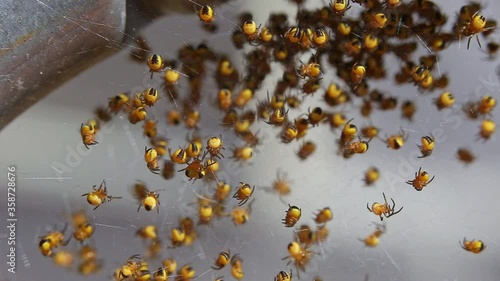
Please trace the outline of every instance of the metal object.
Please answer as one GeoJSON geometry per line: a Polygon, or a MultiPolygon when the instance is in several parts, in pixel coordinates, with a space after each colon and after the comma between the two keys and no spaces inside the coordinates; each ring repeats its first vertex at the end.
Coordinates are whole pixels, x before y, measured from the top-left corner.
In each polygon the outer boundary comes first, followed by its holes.
{"type": "MultiPolygon", "coordinates": [[[[135,36],[140,29],[158,17],[171,13],[194,13],[193,3],[181,0],[176,1],[116,0],[98,0],[94,1],[78,0],[65,1],[51,0],[37,0],[25,1],[8,0],[0,2],[0,71],[0,130],[21,113],[59,86],[79,73],[118,51],[135,40],[135,36]]],[[[196,1],[201,4],[208,1],[196,1]]]]}

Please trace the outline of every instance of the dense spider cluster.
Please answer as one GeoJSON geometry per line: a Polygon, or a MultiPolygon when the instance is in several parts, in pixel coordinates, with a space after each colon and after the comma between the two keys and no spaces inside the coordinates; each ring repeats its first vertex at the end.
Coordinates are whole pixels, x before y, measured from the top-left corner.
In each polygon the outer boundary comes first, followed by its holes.
{"type": "MultiPolygon", "coordinates": [[[[96,118],[81,125],[81,136],[86,148],[99,144],[95,139],[101,123],[109,122],[117,115],[126,115],[131,124],[143,124],[144,135],[149,141],[145,146],[145,166],[152,174],[170,180],[179,174],[193,182],[200,180],[212,187],[212,194],[196,194],[197,224],[187,215],[171,228],[169,248],[189,246],[196,242],[199,225],[211,225],[214,219],[230,218],[236,227],[249,222],[253,205],[261,190],[273,191],[282,198],[293,192],[287,179],[279,174],[271,188],[255,187],[254,183],[221,181],[217,175],[220,167],[229,161],[236,161],[241,165],[247,165],[262,144],[259,135],[259,127],[268,126],[277,131],[276,141],[285,146],[300,141],[297,157],[304,163],[315,156],[318,143],[312,138],[308,138],[308,132],[322,126],[328,126],[337,133],[330,143],[336,143],[338,156],[347,159],[369,152],[370,145],[378,141],[389,149],[398,150],[406,144],[409,134],[402,129],[389,128],[393,133],[384,137],[379,135],[381,128],[372,124],[358,128],[345,105],[349,104],[368,119],[375,110],[384,111],[401,110],[401,118],[411,122],[417,110],[413,101],[387,94],[373,86],[379,80],[393,80],[396,85],[414,85],[422,95],[440,91],[434,101],[437,110],[448,110],[455,105],[454,96],[446,89],[453,80],[437,70],[440,53],[464,37],[468,39],[467,50],[474,36],[481,48],[479,34],[489,39],[497,22],[484,18],[481,3],[474,2],[464,5],[456,15],[446,15],[437,4],[429,0],[403,1],[357,0],[352,3],[360,5],[362,11],[358,15],[347,0],[335,0],[321,8],[308,10],[302,6],[303,0],[294,0],[299,8],[295,18],[288,18],[285,14],[271,13],[266,23],[256,23],[250,13],[240,14],[237,23],[216,16],[214,7],[197,5],[196,11],[206,31],[219,20],[236,25],[231,37],[235,48],[244,51],[244,70],[237,70],[228,54],[215,50],[205,43],[187,44],[179,50],[176,58],[166,59],[162,55],[153,53],[145,40],[140,38],[139,51],[133,51],[134,58],[147,66],[151,76],[162,75],[164,79],[162,88],[147,88],[137,93],[119,93],[109,98],[107,104],[96,109],[96,118]],[[197,107],[205,102],[205,96],[209,99],[208,105],[220,114],[220,129],[231,130],[244,144],[229,150],[222,136],[198,137],[201,115],[197,107]],[[161,123],[171,126],[184,126],[189,133],[184,147],[171,147],[167,136],[159,134],[156,126],[161,123]],[[148,112],[159,103],[174,104],[162,120],[152,119],[148,112]],[[272,89],[262,87],[266,78],[270,75],[281,77],[272,89]],[[322,100],[306,109],[302,103],[314,95],[321,95],[322,100]],[[202,85],[213,76],[218,89],[209,93],[202,85]],[[396,57],[400,63],[395,66],[387,64],[386,57],[396,57]],[[334,76],[339,82],[325,84],[325,76],[334,76]],[[178,81],[187,78],[187,88],[180,88],[178,81]],[[215,65],[215,73],[207,73],[208,65],[215,65]],[[445,23],[454,20],[451,30],[446,30],[445,23]],[[419,47],[429,54],[417,56],[419,47]],[[394,77],[388,77],[389,70],[395,72],[394,77]]],[[[165,259],[158,270],[150,269],[146,260],[161,256],[164,246],[155,225],[146,225],[136,234],[148,242],[145,256],[135,255],[123,261],[114,273],[114,280],[163,281],[173,278],[180,281],[194,280],[197,272],[188,264],[178,269],[174,258],[165,259]]],[[[319,246],[327,239],[329,231],[325,224],[333,218],[333,211],[326,206],[315,215],[316,229],[303,224],[295,231],[295,238],[288,246],[287,260],[295,265],[298,275],[306,270],[316,252],[310,249],[313,245],[319,246]]],[[[471,120],[481,119],[477,137],[487,142],[494,133],[496,125],[491,116],[497,100],[489,94],[462,106],[463,113],[471,120]]],[[[40,250],[44,256],[51,256],[58,265],[71,266],[74,256],[68,251],[55,249],[66,244],[64,231],[50,233],[40,241],[40,250]]],[[[160,211],[159,190],[150,191],[143,182],[136,182],[131,193],[141,209],[160,211]]],[[[232,277],[240,281],[244,276],[243,261],[240,255],[225,250],[218,255],[210,269],[221,270],[229,264],[232,277]]],[[[97,272],[103,264],[90,245],[80,247],[81,265],[77,270],[84,275],[97,272]]],[[[383,192],[384,202],[367,205],[367,209],[382,220],[399,214],[403,208],[396,209],[393,198],[389,204],[383,192]]],[[[85,194],[89,203],[97,207],[117,197],[108,195],[104,180],[102,185],[85,194]]],[[[85,219],[73,225],[75,238],[82,243],[93,234],[92,224],[85,219]]],[[[431,135],[420,136],[419,158],[430,157],[435,149],[435,138],[431,135]]],[[[435,179],[419,169],[414,178],[407,181],[416,191],[421,191],[435,179]]],[[[293,228],[301,216],[301,208],[289,205],[283,223],[288,227],[293,228]]],[[[377,224],[374,232],[361,241],[370,247],[376,247],[387,226],[377,224]]],[[[366,186],[374,185],[383,171],[371,166],[364,175],[366,186]]],[[[468,251],[479,254],[485,247],[481,240],[464,241],[460,244],[468,251]]],[[[467,148],[459,148],[457,158],[468,165],[476,158],[467,148]]],[[[487,45],[489,58],[493,59],[499,45],[490,39],[487,45]]],[[[292,274],[280,270],[275,280],[292,280],[292,274]]]]}

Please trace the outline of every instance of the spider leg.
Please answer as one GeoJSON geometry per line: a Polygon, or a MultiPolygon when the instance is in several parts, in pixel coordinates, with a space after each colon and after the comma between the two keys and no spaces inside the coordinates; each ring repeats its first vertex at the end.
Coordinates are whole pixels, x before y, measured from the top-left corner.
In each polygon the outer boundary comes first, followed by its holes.
{"type": "Polygon", "coordinates": [[[387,202],[386,197],[384,192],[383,194],[384,200],[387,205],[387,202]]]}
{"type": "Polygon", "coordinates": [[[482,48],[479,38],[479,33],[477,33],[476,36],[477,41],[480,48],[482,48]]]}
{"type": "Polygon", "coordinates": [[[212,266],[211,268],[215,270],[219,270],[223,268],[222,266],[216,267],[212,266]]]}
{"type": "Polygon", "coordinates": [[[140,254],[136,254],[131,256],[130,255],[129,260],[136,259],[141,259],[140,254]]]}
{"type": "Polygon", "coordinates": [[[295,266],[297,271],[297,276],[299,280],[300,278],[300,271],[304,271],[305,270],[301,267],[299,267],[299,266],[296,262],[295,266]]]}
{"type": "Polygon", "coordinates": [[[392,207],[388,213],[388,215],[386,215],[386,218],[388,218],[399,213],[403,208],[402,206],[398,211],[395,212],[394,209],[395,211],[395,203],[393,199],[391,198],[392,203],[393,203],[392,207]]]}
{"type": "Polygon", "coordinates": [[[367,209],[371,212],[373,212],[371,208],[370,210],[369,203],[367,203],[367,204],[367,209]]]}
{"type": "Polygon", "coordinates": [[[67,224],[66,222],[61,232],[62,233],[64,234],[66,231],[68,226],[68,222],[67,224]]]}
{"type": "Polygon", "coordinates": [[[300,73],[300,68],[298,68],[297,70],[296,68],[296,73],[299,78],[303,79],[307,78],[305,76],[300,73]]]}
{"type": "Polygon", "coordinates": [[[429,180],[426,184],[426,185],[432,182],[435,177],[434,175],[431,179],[432,180],[429,180]]]}
{"type": "Polygon", "coordinates": [[[399,213],[403,208],[402,206],[398,211],[394,212],[395,211],[392,212],[391,216],[399,213]]]}
{"type": "Polygon", "coordinates": [[[67,240],[62,242],[61,245],[64,246],[68,245],[68,244],[72,238],[74,236],[70,236],[67,240]]]}
{"type": "Polygon", "coordinates": [[[248,197],[244,199],[237,205],[240,206],[241,206],[245,204],[249,199],[248,197]]]}
{"type": "Polygon", "coordinates": [[[461,247],[465,250],[467,250],[463,244],[463,242],[459,241],[458,241],[461,247]]]}
{"type": "Polygon", "coordinates": [[[472,36],[469,36],[467,47],[468,50],[470,46],[470,42],[472,38],[472,36]]]}

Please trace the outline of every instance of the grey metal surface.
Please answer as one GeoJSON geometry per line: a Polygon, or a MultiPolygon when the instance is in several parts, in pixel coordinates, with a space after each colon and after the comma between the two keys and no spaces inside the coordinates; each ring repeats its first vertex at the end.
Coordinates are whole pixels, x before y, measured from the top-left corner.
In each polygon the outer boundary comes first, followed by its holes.
{"type": "Polygon", "coordinates": [[[14,1],[9,0],[0,2],[0,25],[1,29],[0,70],[0,129],[23,111],[67,80],[73,77],[78,73],[120,49],[120,45],[125,27],[125,1],[104,0],[100,1],[87,1],[83,0],[67,1],[41,0],[14,1]]]}
{"type": "MultiPolygon", "coordinates": [[[[0,130],[18,115],[52,91],[84,70],[96,64],[125,47],[132,46],[137,40],[137,32],[158,18],[169,14],[180,13],[194,13],[194,4],[188,1],[99,0],[95,1],[77,0],[66,1],[48,0],[28,0],[24,1],[6,0],[0,3],[0,130]]],[[[208,2],[204,0],[199,3],[208,2]]]]}
{"type": "MultiPolygon", "coordinates": [[[[500,84],[496,70],[499,61],[485,61],[485,55],[473,42],[469,51],[462,45],[452,45],[441,57],[440,70],[451,77],[450,90],[458,100],[454,108],[438,112],[432,101],[440,92],[422,95],[412,86],[394,87],[391,82],[379,84],[379,88],[402,99],[416,100],[418,109],[414,123],[400,120],[400,111],[375,113],[370,120],[362,119],[352,105],[343,108],[359,127],[370,122],[382,128],[382,136],[396,133],[402,126],[410,135],[406,145],[398,152],[390,150],[379,140],[373,140],[367,153],[345,161],[335,155],[334,139],[341,136],[325,127],[311,129],[307,137],[318,143],[318,149],[311,159],[301,163],[295,155],[300,143],[284,146],[275,138],[279,131],[261,123],[257,124],[264,141],[249,167],[235,164],[229,159],[223,159],[220,176],[235,185],[241,180],[257,185],[251,218],[247,225],[235,227],[229,219],[214,222],[213,227],[199,227],[200,239],[191,248],[165,249],[163,257],[175,256],[180,264],[192,263],[201,281],[224,275],[226,280],[233,279],[227,269],[220,272],[208,271],[218,252],[227,248],[244,258],[245,280],[272,280],[279,270],[289,270],[281,258],[287,255],[286,247],[293,237],[292,229],[285,229],[280,222],[287,207],[273,194],[266,193],[261,187],[272,184],[280,165],[292,181],[292,194],[283,201],[302,207],[303,216],[299,222],[313,225],[312,214],[318,209],[330,205],[336,218],[328,225],[331,234],[327,242],[314,249],[322,254],[315,257],[300,280],[310,280],[318,273],[325,280],[362,280],[367,272],[371,280],[499,280],[500,242],[498,173],[500,152],[497,133],[488,142],[475,141],[480,122],[465,119],[459,105],[487,93],[499,98],[500,84]],[[388,231],[377,248],[367,248],[357,240],[369,234],[378,218],[366,210],[366,202],[381,201],[383,191],[405,210],[387,220],[388,231]],[[437,178],[421,192],[417,192],[405,183],[421,166],[437,178]],[[426,159],[417,159],[420,137],[431,133],[435,135],[437,144],[433,155],[426,159]],[[483,240],[488,247],[480,255],[464,252],[457,243],[465,236],[483,240]],[[455,150],[463,145],[469,147],[479,156],[476,162],[467,167],[455,160],[455,150]],[[372,164],[381,170],[381,180],[373,187],[363,187],[363,171],[372,164]]],[[[157,76],[150,80],[146,67],[129,62],[127,52],[123,51],[79,76],[25,112],[0,133],[1,167],[18,166],[18,188],[17,275],[7,274],[5,262],[0,263],[0,275],[3,279],[28,281],[44,279],[79,280],[107,280],[113,270],[129,256],[144,251],[144,244],[133,235],[137,228],[150,223],[156,223],[166,244],[169,231],[182,215],[196,216],[196,209],[188,204],[195,200],[191,187],[201,193],[208,188],[201,180],[191,186],[180,173],[170,182],[147,171],[142,154],[147,141],[142,135],[142,125],[130,126],[125,115],[115,119],[100,135],[99,144],[87,151],[80,142],[79,125],[91,117],[95,106],[105,104],[108,97],[125,90],[137,91],[149,86],[158,86],[161,79],[157,76]],[[93,242],[106,262],[103,271],[94,277],[84,278],[53,265],[51,260],[41,256],[37,247],[39,237],[56,224],[61,227],[69,212],[84,208],[97,226],[93,242]],[[137,206],[128,190],[136,180],[144,180],[152,189],[167,188],[160,196],[161,213],[136,212],[137,206]],[[94,212],[81,196],[105,178],[111,193],[125,198],[107,203],[94,212]]],[[[243,10],[253,11],[256,21],[266,21],[262,3],[243,4],[238,1],[220,9],[220,32],[213,37],[198,28],[196,16],[177,16],[157,22],[144,33],[157,53],[173,57],[177,48],[188,42],[204,40],[214,49],[230,51],[229,32],[235,28],[227,19],[234,21],[233,15],[243,10]]],[[[199,106],[202,115],[200,136],[205,137],[222,134],[228,149],[241,144],[230,132],[222,130],[216,123],[221,115],[211,107],[212,100],[205,100],[199,106]]],[[[185,129],[166,127],[163,114],[175,106],[163,100],[161,105],[154,109],[151,116],[160,120],[160,133],[171,139],[170,148],[184,145],[185,129]]],[[[500,10],[499,3],[490,2],[484,14],[492,18],[500,10]]],[[[258,96],[263,100],[267,89],[271,89],[278,78],[270,76],[258,96]]],[[[286,1],[276,1],[274,9],[295,13],[286,1]]],[[[204,94],[214,97],[215,85],[208,77],[204,94]]],[[[6,229],[1,229],[0,251],[4,260],[6,229]]],[[[324,85],[334,80],[334,70],[326,69],[324,85]]],[[[457,11],[464,2],[445,3],[450,11],[457,11]]],[[[318,95],[308,100],[308,104],[316,104],[322,98],[318,95]]],[[[4,200],[0,206],[0,217],[6,218],[4,200]]],[[[498,107],[493,111],[493,119],[499,123],[498,107]]],[[[308,109],[306,103],[301,111],[291,112],[293,117],[308,109]]],[[[234,54],[233,62],[241,62],[239,55],[234,54]]],[[[159,266],[160,260],[149,262],[154,267],[159,266]]],[[[77,246],[74,240],[68,248],[75,250],[77,246]]],[[[185,81],[181,81],[181,89],[186,89],[185,81]]],[[[7,179],[2,175],[2,188],[7,179]]]]}

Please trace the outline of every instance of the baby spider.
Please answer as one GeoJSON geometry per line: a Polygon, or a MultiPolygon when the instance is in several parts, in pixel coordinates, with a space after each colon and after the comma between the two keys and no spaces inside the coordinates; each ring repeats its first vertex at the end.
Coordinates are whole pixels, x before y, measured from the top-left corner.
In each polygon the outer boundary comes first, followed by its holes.
{"type": "Polygon", "coordinates": [[[471,40],[475,35],[476,38],[479,46],[481,49],[481,44],[479,38],[479,34],[482,32],[495,28],[494,26],[488,27],[486,26],[487,22],[486,18],[482,15],[481,16],[480,11],[477,11],[466,21],[464,25],[460,34],[460,40],[462,35],[468,37],[467,49],[469,49],[471,40]]]}
{"type": "Polygon", "coordinates": [[[418,171],[418,172],[415,173],[415,178],[412,180],[408,180],[406,183],[413,186],[417,191],[420,191],[426,186],[433,180],[435,176],[433,176],[429,181],[429,174],[425,171],[421,172],[421,166],[418,171]]]}
{"type": "Polygon", "coordinates": [[[404,146],[405,142],[408,138],[408,135],[403,131],[405,130],[401,129],[401,132],[402,133],[393,135],[387,138],[383,141],[387,144],[387,147],[389,147],[392,149],[397,150],[404,146]]]}
{"type": "Polygon", "coordinates": [[[425,136],[421,138],[421,141],[422,145],[417,145],[417,146],[420,150],[422,155],[417,158],[423,158],[431,155],[433,151],[435,144],[434,138],[431,133],[430,136],[425,136]]]}
{"type": "Polygon", "coordinates": [[[108,195],[105,181],[104,179],[98,189],[95,184],[92,188],[93,192],[83,194],[82,196],[86,196],[87,198],[87,202],[92,205],[95,206],[94,210],[98,208],[103,203],[111,201],[113,199],[121,199],[122,197],[108,195]]]}
{"type": "Polygon", "coordinates": [[[463,241],[461,243],[459,240],[459,243],[464,250],[471,252],[475,254],[478,254],[483,251],[486,247],[482,241],[473,239],[472,240],[468,240],[464,237],[463,241]]]}
{"type": "Polygon", "coordinates": [[[238,206],[241,206],[247,202],[250,198],[254,191],[255,187],[256,186],[251,187],[250,185],[246,183],[240,182],[241,185],[240,186],[236,191],[233,196],[233,198],[235,198],[240,201],[239,202],[238,206]]]}
{"type": "Polygon", "coordinates": [[[227,251],[220,252],[218,256],[215,260],[215,265],[211,267],[213,268],[211,269],[218,270],[219,270],[223,268],[228,264],[230,263],[231,259],[231,255],[229,250],[227,251]]]}
{"type": "Polygon", "coordinates": [[[150,211],[156,208],[157,209],[157,213],[159,213],[159,209],[158,206],[160,205],[159,196],[160,196],[159,191],[165,191],[165,189],[150,191],[143,182],[139,181],[134,185],[133,190],[133,195],[136,200],[139,201],[139,206],[137,210],[137,213],[143,205],[147,211],[150,211]]]}
{"type": "Polygon", "coordinates": [[[305,272],[306,266],[310,263],[312,256],[319,253],[314,252],[310,250],[308,245],[302,245],[295,241],[288,244],[288,251],[289,255],[283,258],[282,260],[288,260],[287,266],[293,262],[295,266],[298,277],[300,280],[300,271],[305,272]]]}
{"type": "Polygon", "coordinates": [[[207,152],[206,151],[201,160],[198,156],[187,163],[187,167],[178,171],[179,172],[185,171],[186,178],[187,176],[189,180],[189,181],[194,180],[193,182],[204,177],[206,173],[208,167],[213,165],[217,162],[213,162],[209,164],[207,162],[203,163],[203,161],[205,157],[207,152]]]}
{"type": "Polygon", "coordinates": [[[370,247],[375,247],[380,243],[379,238],[385,233],[386,229],[386,225],[384,224],[380,224],[374,223],[376,227],[376,230],[369,235],[363,239],[357,239],[359,240],[365,244],[365,246],[370,247]]]}
{"type": "Polygon", "coordinates": [[[298,76],[302,79],[311,78],[309,79],[314,79],[318,78],[321,74],[320,64],[312,62],[312,63],[305,64],[301,62],[302,64],[300,68],[296,69],[296,72],[298,76]]]}
{"type": "Polygon", "coordinates": [[[383,195],[385,203],[379,203],[377,202],[373,203],[371,208],[370,209],[368,202],[367,205],[367,209],[371,212],[380,217],[381,221],[383,221],[383,217],[388,218],[399,213],[403,208],[402,206],[398,211],[395,211],[395,203],[393,199],[391,198],[392,203],[392,207],[389,205],[386,199],[385,193],[383,193],[383,195]]]}

